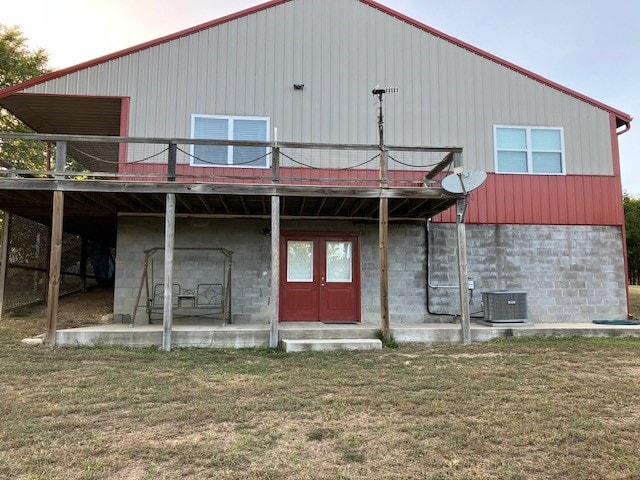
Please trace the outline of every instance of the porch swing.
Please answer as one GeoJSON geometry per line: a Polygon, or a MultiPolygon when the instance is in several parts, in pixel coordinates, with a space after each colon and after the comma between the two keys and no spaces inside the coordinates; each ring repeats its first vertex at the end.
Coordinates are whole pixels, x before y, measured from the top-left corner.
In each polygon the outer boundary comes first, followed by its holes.
{"type": "MultiPolygon", "coordinates": [[[[174,275],[179,281],[172,284],[172,313],[175,318],[203,318],[220,319],[223,326],[231,322],[231,291],[232,251],[223,248],[205,247],[174,247],[174,258],[179,260],[174,264],[185,263],[194,263],[197,267],[191,266],[183,268],[188,274],[174,275]],[[182,252],[187,258],[179,259],[182,252]]],[[[166,287],[163,282],[164,274],[164,266],[162,260],[156,258],[156,253],[164,251],[164,247],[155,247],[145,251],[144,266],[137,297],[131,317],[131,323],[133,327],[143,290],[146,294],[144,306],[150,324],[162,320],[164,309],[164,295],[166,287]]]]}

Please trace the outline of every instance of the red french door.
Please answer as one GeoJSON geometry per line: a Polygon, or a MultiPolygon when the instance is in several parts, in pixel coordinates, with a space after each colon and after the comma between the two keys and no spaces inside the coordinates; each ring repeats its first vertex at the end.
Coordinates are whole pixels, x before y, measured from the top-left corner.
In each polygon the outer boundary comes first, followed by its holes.
{"type": "Polygon", "coordinates": [[[347,322],[360,321],[360,285],[359,238],[357,234],[293,234],[286,233],[281,236],[280,287],[280,321],[343,321],[347,322]]]}

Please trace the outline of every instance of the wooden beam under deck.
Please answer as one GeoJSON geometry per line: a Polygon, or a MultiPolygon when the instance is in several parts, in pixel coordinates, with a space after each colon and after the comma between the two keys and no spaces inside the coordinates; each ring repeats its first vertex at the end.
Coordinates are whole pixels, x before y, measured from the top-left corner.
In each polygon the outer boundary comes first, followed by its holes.
{"type": "Polygon", "coordinates": [[[7,179],[0,179],[0,190],[33,191],[94,192],[105,193],[154,194],[165,195],[169,193],[180,194],[211,194],[235,196],[261,196],[302,197],[369,198],[447,199],[456,199],[462,195],[452,194],[439,187],[398,187],[390,188],[368,187],[312,186],[278,185],[224,184],[208,183],[204,184],[178,183],[125,182],[117,181],[93,180],[63,180],[32,178],[7,179]]]}
{"type": "Polygon", "coordinates": [[[64,212],[65,227],[70,232],[93,238],[102,238],[115,243],[115,231],[118,215],[164,216],[166,194],[175,194],[177,206],[176,216],[195,216],[253,218],[270,216],[272,197],[280,197],[280,211],[283,219],[293,218],[374,221],[378,219],[380,199],[388,198],[390,208],[389,221],[424,220],[450,207],[461,196],[449,193],[440,188],[396,188],[317,186],[220,184],[190,184],[175,182],[165,184],[100,180],[60,180],[44,178],[0,178],[0,208],[45,224],[50,224],[53,192],[57,191],[68,194],[64,212]]]}

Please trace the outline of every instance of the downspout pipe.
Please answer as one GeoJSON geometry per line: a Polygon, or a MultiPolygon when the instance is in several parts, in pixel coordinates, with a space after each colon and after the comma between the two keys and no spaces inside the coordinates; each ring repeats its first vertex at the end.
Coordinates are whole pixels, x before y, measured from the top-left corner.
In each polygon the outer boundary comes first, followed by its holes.
{"type": "Polygon", "coordinates": [[[624,129],[620,131],[616,131],[616,134],[619,136],[623,134],[628,132],[631,128],[631,122],[626,122],[624,126],[626,127],[624,129]]]}
{"type": "MultiPolygon", "coordinates": [[[[628,261],[627,257],[628,255],[627,251],[626,236],[626,226],[623,220],[622,231],[623,241],[624,257],[625,271],[626,271],[625,275],[627,278],[626,294],[627,300],[627,319],[633,319],[633,314],[631,313],[630,302],[629,290],[628,281],[628,261]]],[[[627,121],[624,125],[624,129],[620,131],[615,130],[618,137],[627,132],[631,129],[631,122],[627,121]]]]}

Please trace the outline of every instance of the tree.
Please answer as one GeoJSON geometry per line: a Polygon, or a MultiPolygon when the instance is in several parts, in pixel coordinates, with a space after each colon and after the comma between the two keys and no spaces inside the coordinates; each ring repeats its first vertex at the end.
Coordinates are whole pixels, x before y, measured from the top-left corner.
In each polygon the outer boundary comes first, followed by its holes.
{"type": "Polygon", "coordinates": [[[629,279],[630,283],[635,285],[640,284],[640,199],[631,196],[625,193],[623,197],[627,248],[627,255],[629,279]]]}
{"type": "MultiPolygon", "coordinates": [[[[47,66],[48,54],[42,49],[31,50],[28,46],[26,38],[18,26],[8,27],[0,24],[0,88],[5,88],[25,81],[50,71],[47,66]]],[[[44,168],[43,146],[39,143],[23,141],[4,141],[0,141],[0,160],[4,160],[3,164],[10,164],[19,169],[29,169],[38,170],[44,168]]],[[[0,107],[0,132],[12,132],[16,133],[32,131],[8,111],[0,107]]]]}

